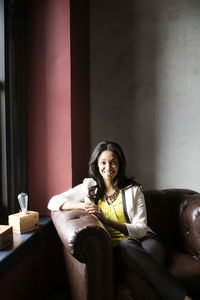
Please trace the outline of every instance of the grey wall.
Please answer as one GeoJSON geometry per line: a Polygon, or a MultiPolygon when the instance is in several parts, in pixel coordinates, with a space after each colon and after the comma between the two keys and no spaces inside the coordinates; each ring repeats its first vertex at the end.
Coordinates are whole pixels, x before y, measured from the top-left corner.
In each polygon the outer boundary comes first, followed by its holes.
{"type": "Polygon", "coordinates": [[[90,10],[90,43],[91,59],[90,63],[91,132],[91,149],[101,140],[114,140],[120,143],[125,150],[128,164],[127,171],[128,175],[132,175],[147,188],[166,188],[170,187],[185,188],[190,188],[200,191],[199,171],[200,167],[200,17],[200,2],[196,0],[142,0],[138,1],[128,0],[92,0],[90,10]]]}

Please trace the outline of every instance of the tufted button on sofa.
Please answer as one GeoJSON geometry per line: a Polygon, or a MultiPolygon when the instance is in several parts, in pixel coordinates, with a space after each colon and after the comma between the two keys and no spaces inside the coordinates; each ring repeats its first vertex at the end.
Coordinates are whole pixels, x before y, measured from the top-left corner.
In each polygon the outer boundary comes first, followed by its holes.
{"type": "MultiPolygon", "coordinates": [[[[112,248],[110,235],[96,217],[88,214],[81,210],[51,212],[52,219],[59,236],[62,241],[66,267],[71,294],[73,300],[156,300],[162,299],[148,282],[143,273],[136,264],[134,266],[130,264],[124,253],[115,253],[112,248]]],[[[166,251],[166,266],[182,284],[187,289],[187,294],[197,300],[200,300],[200,194],[194,191],[185,189],[167,189],[162,191],[156,190],[145,190],[144,194],[147,208],[148,224],[159,236],[162,241],[166,251]]]]}

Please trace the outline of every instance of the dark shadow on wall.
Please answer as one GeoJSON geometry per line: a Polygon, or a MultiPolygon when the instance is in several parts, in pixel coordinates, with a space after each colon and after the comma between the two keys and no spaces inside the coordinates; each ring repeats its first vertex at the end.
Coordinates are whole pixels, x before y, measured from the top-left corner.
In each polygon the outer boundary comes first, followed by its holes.
{"type": "Polygon", "coordinates": [[[128,171],[131,175],[132,170],[138,180],[143,184],[145,188],[149,188],[154,187],[155,183],[156,144],[155,146],[156,134],[156,111],[157,93],[156,78],[157,56],[158,47],[157,32],[157,19],[159,15],[159,4],[155,1],[151,1],[145,4],[143,0],[142,2],[132,2],[133,21],[132,28],[132,36],[129,38],[132,40],[131,63],[131,86],[127,102],[130,107],[126,110],[132,112],[127,115],[129,122],[129,131],[130,141],[127,136],[126,145],[129,156],[130,167],[128,167],[128,171]]]}
{"type": "Polygon", "coordinates": [[[91,102],[91,108],[92,148],[101,140],[114,140],[120,143],[123,147],[127,156],[127,172],[129,176],[133,176],[144,185],[145,188],[154,187],[155,179],[155,169],[156,151],[155,147],[156,131],[156,106],[157,96],[156,75],[158,47],[157,32],[159,13],[159,5],[157,1],[124,1],[91,1],[91,102]]]}

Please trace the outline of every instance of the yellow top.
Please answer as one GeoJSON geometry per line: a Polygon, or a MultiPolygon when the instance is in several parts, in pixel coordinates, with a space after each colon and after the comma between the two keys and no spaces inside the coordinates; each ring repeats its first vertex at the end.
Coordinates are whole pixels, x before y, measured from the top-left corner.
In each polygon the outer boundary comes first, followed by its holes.
{"type": "MultiPolygon", "coordinates": [[[[116,200],[110,205],[108,204],[106,200],[102,200],[101,198],[98,202],[98,205],[102,210],[105,216],[111,220],[117,221],[122,223],[126,223],[127,222],[125,218],[122,201],[122,192],[121,190],[116,200]]],[[[112,241],[113,246],[116,246],[119,242],[121,240],[127,237],[124,234],[117,230],[109,226],[105,225],[105,227],[111,235],[112,241]]]]}

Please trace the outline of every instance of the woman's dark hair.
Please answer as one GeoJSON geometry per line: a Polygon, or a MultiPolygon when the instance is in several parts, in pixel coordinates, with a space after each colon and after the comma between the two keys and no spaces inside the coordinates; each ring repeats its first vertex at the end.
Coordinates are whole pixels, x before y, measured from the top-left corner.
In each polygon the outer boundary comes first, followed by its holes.
{"type": "Polygon", "coordinates": [[[118,143],[110,141],[103,141],[96,146],[91,156],[89,163],[89,176],[95,180],[97,184],[97,185],[90,188],[89,190],[89,194],[90,196],[95,202],[97,204],[99,199],[104,197],[105,191],[105,186],[101,175],[99,172],[98,163],[98,159],[100,155],[103,151],[109,150],[113,152],[117,157],[119,165],[119,169],[117,174],[115,178],[114,179],[114,185],[119,188],[122,189],[128,186],[135,185],[140,185],[131,178],[127,178],[125,174],[126,164],[126,159],[123,151],[121,147],[118,143]],[[97,192],[95,193],[96,188],[97,192]]]}

